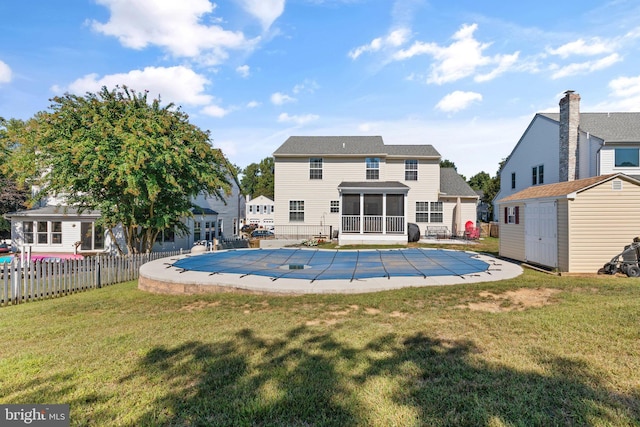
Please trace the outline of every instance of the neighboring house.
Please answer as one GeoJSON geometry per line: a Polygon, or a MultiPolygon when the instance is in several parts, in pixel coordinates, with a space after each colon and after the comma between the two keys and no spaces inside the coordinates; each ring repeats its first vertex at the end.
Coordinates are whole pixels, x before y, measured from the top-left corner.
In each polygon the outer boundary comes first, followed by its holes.
{"type": "Polygon", "coordinates": [[[267,197],[262,195],[247,201],[246,204],[246,224],[254,224],[261,228],[270,228],[274,226],[274,216],[275,206],[274,201],[267,197]]]}
{"type": "Polygon", "coordinates": [[[539,186],[532,186],[499,200],[500,230],[499,255],[505,257],[555,269],[561,272],[582,273],[595,273],[634,240],[640,233],[640,181],[623,174],[617,173],[539,186]]]}
{"type": "Polygon", "coordinates": [[[490,205],[482,200],[484,196],[484,192],[481,190],[475,190],[478,197],[477,216],[477,222],[489,222],[490,220],[489,216],[490,212],[490,205]]]}
{"type": "MultiPolygon", "coordinates": [[[[596,113],[580,113],[580,96],[572,91],[567,91],[559,104],[559,113],[537,113],[504,163],[500,173],[501,187],[494,201],[505,198],[531,186],[536,186],[616,173],[622,173],[632,176],[640,176],[640,113],[633,112],[629,113],[612,112],[596,113]]],[[[499,216],[498,209],[494,209],[494,220],[499,216]]]]}
{"type": "Polygon", "coordinates": [[[478,196],[454,169],[440,169],[441,155],[430,145],[385,145],[380,136],[291,136],[274,153],[275,230],[277,235],[295,227],[308,227],[311,234],[314,227],[330,228],[340,244],[405,244],[408,239],[408,223],[417,223],[423,236],[428,226],[446,227],[452,231],[463,232],[466,221],[475,222],[478,196]]]}
{"type": "MultiPolygon", "coordinates": [[[[76,251],[80,253],[94,253],[98,252],[117,253],[116,245],[105,230],[100,229],[95,223],[100,216],[98,211],[78,213],[77,208],[61,205],[62,198],[44,198],[38,208],[6,214],[5,217],[12,222],[11,232],[12,250],[15,251],[30,247],[33,252],[71,253],[76,251]]],[[[191,248],[195,242],[202,240],[212,241],[216,239],[233,238],[239,234],[240,220],[245,217],[245,201],[236,182],[231,179],[232,193],[223,201],[211,196],[200,195],[194,199],[193,217],[183,219],[190,233],[184,236],[179,236],[169,229],[159,234],[153,247],[153,251],[167,251],[191,248]]],[[[121,231],[114,228],[114,234],[121,248],[126,249],[121,231]]]]}

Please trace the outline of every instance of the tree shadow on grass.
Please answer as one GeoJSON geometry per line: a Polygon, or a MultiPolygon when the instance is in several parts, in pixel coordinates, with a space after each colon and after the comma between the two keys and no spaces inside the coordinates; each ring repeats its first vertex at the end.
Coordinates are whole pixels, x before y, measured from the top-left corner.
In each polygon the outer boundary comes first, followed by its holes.
{"type": "Polygon", "coordinates": [[[640,421],[640,393],[626,396],[612,392],[580,362],[544,354],[538,361],[546,374],[517,371],[501,365],[491,365],[477,358],[478,349],[470,341],[445,341],[421,334],[405,337],[389,334],[372,341],[363,349],[357,349],[335,339],[331,334],[302,327],[293,329],[282,339],[261,338],[250,330],[242,330],[231,340],[215,344],[191,342],[172,348],[159,347],[151,350],[141,361],[139,367],[122,381],[145,375],[147,382],[163,383],[172,391],[158,397],[151,408],[136,421],[134,425],[291,426],[335,426],[384,425],[377,411],[393,421],[393,407],[409,408],[412,417],[402,419],[402,425],[524,425],[529,426],[615,424],[639,425],[640,421]],[[376,380],[393,383],[390,393],[380,391],[379,408],[365,399],[376,380]]]}

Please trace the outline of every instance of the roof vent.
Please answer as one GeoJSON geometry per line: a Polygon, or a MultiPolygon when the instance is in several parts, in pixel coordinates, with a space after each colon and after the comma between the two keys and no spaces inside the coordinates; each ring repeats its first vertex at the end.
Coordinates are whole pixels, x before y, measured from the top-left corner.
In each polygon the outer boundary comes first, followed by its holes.
{"type": "Polygon", "coordinates": [[[623,189],[623,185],[621,180],[613,180],[612,183],[612,190],[618,191],[623,189]]]}

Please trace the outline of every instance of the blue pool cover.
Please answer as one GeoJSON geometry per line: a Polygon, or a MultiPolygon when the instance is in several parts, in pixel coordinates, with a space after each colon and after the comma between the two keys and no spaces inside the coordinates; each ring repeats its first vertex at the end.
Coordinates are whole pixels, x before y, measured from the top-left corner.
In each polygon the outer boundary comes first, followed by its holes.
{"type": "Polygon", "coordinates": [[[479,259],[477,254],[452,250],[412,248],[406,249],[372,250],[336,250],[280,248],[278,249],[249,249],[212,252],[191,256],[175,261],[170,265],[184,271],[196,271],[217,274],[225,273],[246,276],[255,275],[271,277],[273,281],[282,278],[304,279],[312,281],[321,280],[383,278],[417,276],[423,277],[438,276],[460,276],[488,271],[489,264],[479,259]]]}

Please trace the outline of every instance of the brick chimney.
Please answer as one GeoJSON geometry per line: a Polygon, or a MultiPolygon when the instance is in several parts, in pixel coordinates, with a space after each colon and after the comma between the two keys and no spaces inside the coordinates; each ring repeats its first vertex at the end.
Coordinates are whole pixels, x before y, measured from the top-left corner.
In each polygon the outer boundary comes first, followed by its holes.
{"type": "Polygon", "coordinates": [[[579,169],[578,140],[579,136],[578,131],[580,120],[580,95],[569,89],[559,103],[560,110],[559,117],[559,181],[564,182],[579,179],[579,169]]]}

